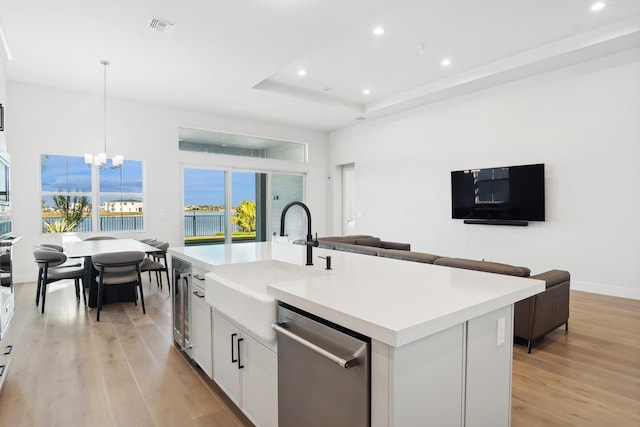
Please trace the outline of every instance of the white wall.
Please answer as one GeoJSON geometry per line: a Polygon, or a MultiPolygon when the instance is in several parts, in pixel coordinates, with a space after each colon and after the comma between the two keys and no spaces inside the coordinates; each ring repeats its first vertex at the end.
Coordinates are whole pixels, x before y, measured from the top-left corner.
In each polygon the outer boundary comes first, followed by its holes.
{"type": "MultiPolygon", "coordinates": [[[[5,108],[7,107],[6,102],[6,53],[4,52],[4,48],[0,42],[0,102],[5,108]]],[[[0,132],[0,152],[5,152],[7,149],[6,136],[6,132],[0,132]]],[[[3,29],[0,26],[0,35],[3,29]]]]}
{"type": "MultiPolygon", "coordinates": [[[[125,158],[144,160],[146,169],[146,232],[124,235],[133,238],[153,237],[170,241],[171,246],[182,246],[182,202],[181,169],[183,165],[208,167],[231,167],[247,170],[271,170],[307,173],[307,202],[313,215],[314,228],[321,235],[326,234],[326,220],[327,191],[326,186],[328,137],[326,133],[248,119],[181,110],[120,99],[108,99],[108,151],[112,154],[123,154],[125,158]],[[305,164],[273,160],[244,158],[211,154],[178,152],[178,130],[180,126],[215,130],[309,143],[309,163],[305,164]]],[[[102,152],[104,138],[103,121],[103,95],[87,94],[17,82],[10,80],[7,84],[7,97],[12,105],[7,118],[11,125],[7,132],[8,150],[11,155],[14,234],[23,237],[14,248],[15,282],[34,281],[37,271],[31,252],[34,244],[42,242],[60,242],[61,236],[40,234],[39,154],[82,155],[86,152],[102,152]]]]}
{"type": "MultiPolygon", "coordinates": [[[[413,249],[446,256],[486,259],[531,267],[533,274],[556,268],[568,270],[572,276],[572,288],[640,299],[640,50],[632,50],[425,107],[332,133],[330,137],[330,167],[334,170],[337,165],[355,163],[357,185],[357,233],[377,235],[386,240],[411,242],[413,249]],[[527,227],[464,225],[461,220],[451,220],[450,171],[469,168],[530,164],[546,163],[546,223],[532,223],[527,227]]],[[[339,234],[339,189],[333,188],[332,232],[339,234]]]]}

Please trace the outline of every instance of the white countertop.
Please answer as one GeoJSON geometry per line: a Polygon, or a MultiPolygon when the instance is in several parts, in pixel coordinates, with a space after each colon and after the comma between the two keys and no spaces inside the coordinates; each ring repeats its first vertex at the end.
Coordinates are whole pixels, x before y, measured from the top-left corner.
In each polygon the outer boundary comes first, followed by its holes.
{"type": "MultiPolygon", "coordinates": [[[[543,281],[446,267],[345,252],[313,248],[315,265],[308,268],[324,269],[325,261],[317,257],[331,255],[333,269],[326,275],[271,285],[267,288],[268,294],[279,300],[363,334],[394,347],[399,347],[543,291],[545,286],[543,281]]],[[[170,253],[204,270],[212,271],[219,265],[275,259],[303,265],[305,261],[305,246],[285,243],[244,243],[229,245],[217,245],[170,248],[170,253]]]]}

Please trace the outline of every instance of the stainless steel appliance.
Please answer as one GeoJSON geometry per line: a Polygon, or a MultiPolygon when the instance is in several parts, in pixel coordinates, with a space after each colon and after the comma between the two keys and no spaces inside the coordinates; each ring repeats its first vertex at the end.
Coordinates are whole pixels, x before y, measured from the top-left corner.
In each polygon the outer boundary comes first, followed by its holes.
{"type": "Polygon", "coordinates": [[[191,264],[180,259],[173,257],[172,260],[173,286],[171,287],[172,301],[173,327],[173,335],[174,343],[183,351],[187,352],[191,348],[190,335],[190,296],[192,277],[192,268],[191,264]]]}
{"type": "Polygon", "coordinates": [[[280,302],[278,308],[278,323],[274,325],[278,338],[278,427],[284,427],[361,427],[370,426],[370,339],[362,335],[280,302]]]}

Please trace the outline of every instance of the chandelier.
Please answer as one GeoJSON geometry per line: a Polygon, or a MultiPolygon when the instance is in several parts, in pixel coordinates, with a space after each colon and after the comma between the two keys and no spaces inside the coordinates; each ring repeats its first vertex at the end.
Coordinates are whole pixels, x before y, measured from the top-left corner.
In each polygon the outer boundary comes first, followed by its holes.
{"type": "MultiPolygon", "coordinates": [[[[100,63],[104,68],[104,151],[97,154],[85,154],[84,159],[86,164],[95,165],[99,167],[107,167],[107,93],[107,67],[111,63],[107,60],[101,60],[100,63]]],[[[124,161],[124,157],[121,155],[115,155],[112,159],[112,167],[120,167],[124,161]]]]}

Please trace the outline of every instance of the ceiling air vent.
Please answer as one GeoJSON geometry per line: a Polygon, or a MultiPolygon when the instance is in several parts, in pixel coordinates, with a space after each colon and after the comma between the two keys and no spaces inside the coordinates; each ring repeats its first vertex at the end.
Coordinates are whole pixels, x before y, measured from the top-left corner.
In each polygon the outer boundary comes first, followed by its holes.
{"type": "Polygon", "coordinates": [[[158,18],[151,18],[149,24],[149,28],[165,34],[172,33],[176,26],[176,24],[169,21],[158,18]]]}

